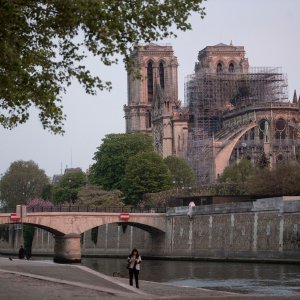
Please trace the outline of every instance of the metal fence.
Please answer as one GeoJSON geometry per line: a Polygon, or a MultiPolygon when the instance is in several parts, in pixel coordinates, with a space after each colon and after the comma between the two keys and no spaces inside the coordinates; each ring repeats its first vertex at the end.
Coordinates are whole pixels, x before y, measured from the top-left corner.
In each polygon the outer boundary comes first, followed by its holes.
{"type": "MultiPolygon", "coordinates": [[[[127,206],[121,207],[102,207],[88,206],[58,205],[60,206],[44,207],[27,207],[27,213],[36,212],[101,212],[120,213],[124,212],[129,213],[166,213],[166,207],[148,207],[144,208],[127,206]]],[[[0,208],[0,213],[14,213],[16,210],[16,208],[0,208]]]]}

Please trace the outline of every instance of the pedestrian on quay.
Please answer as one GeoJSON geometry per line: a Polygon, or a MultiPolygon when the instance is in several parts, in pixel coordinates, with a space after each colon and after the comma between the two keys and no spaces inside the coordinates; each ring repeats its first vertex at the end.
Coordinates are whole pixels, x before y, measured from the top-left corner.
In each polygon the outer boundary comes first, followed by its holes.
{"type": "Polygon", "coordinates": [[[139,288],[139,283],[138,279],[139,275],[141,261],[141,257],[139,254],[137,249],[133,249],[131,253],[128,257],[128,267],[127,267],[129,271],[129,283],[132,287],[133,285],[133,277],[134,275],[136,286],[136,288],[139,288]]]}
{"type": "Polygon", "coordinates": [[[19,259],[24,259],[26,254],[26,252],[22,244],[19,249],[18,255],[19,259]]]}

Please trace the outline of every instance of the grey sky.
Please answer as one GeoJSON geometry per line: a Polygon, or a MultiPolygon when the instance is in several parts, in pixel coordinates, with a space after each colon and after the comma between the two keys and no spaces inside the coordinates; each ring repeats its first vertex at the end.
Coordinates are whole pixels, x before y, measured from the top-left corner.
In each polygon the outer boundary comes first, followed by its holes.
{"type": "MultiPolygon", "coordinates": [[[[192,16],[193,31],[179,33],[178,39],[162,41],[161,44],[171,43],[179,62],[179,91],[180,99],[184,99],[184,77],[193,72],[194,64],[197,58],[198,51],[209,45],[214,45],[222,42],[228,44],[232,41],[234,45],[245,46],[246,54],[249,60],[250,66],[281,66],[284,73],[288,73],[289,85],[289,96],[291,100],[295,88],[300,94],[300,0],[210,0],[206,3],[207,15],[203,21],[197,16],[192,16]]],[[[91,69],[96,72],[106,80],[111,80],[113,84],[113,89],[110,93],[106,92],[99,92],[97,96],[87,96],[78,84],[74,83],[63,98],[64,111],[67,115],[65,126],[66,134],[62,136],[56,136],[42,129],[36,114],[33,113],[29,122],[10,131],[0,128],[1,143],[0,150],[0,174],[6,171],[12,161],[21,159],[26,160],[32,159],[51,176],[60,173],[61,163],[64,169],[66,165],[71,166],[71,155],[73,167],[81,167],[84,171],[93,163],[92,158],[96,150],[105,134],[124,132],[125,128],[125,121],[123,115],[123,106],[127,101],[127,79],[123,64],[109,68],[103,69],[94,58],[90,60],[91,69]]]]}

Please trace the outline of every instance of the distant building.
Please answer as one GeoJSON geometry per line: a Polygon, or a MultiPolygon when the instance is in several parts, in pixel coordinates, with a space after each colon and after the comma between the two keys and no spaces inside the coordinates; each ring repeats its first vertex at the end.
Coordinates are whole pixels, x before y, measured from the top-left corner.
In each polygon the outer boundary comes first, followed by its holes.
{"type": "Polygon", "coordinates": [[[76,168],[66,168],[64,174],[75,173],[82,172],[82,169],[78,167],[76,168]]]}
{"type": "Polygon", "coordinates": [[[53,186],[54,185],[60,184],[58,183],[60,182],[63,175],[53,175],[52,182],[53,186]]]}
{"type": "MultiPolygon", "coordinates": [[[[64,172],[64,175],[66,174],[82,172],[82,169],[78,167],[76,168],[66,168],[64,172]]],[[[53,175],[52,182],[53,185],[59,184],[63,176],[62,174],[58,174],[60,175],[53,175]]]]}
{"type": "Polygon", "coordinates": [[[265,155],[269,161],[271,167],[281,161],[300,161],[300,114],[299,109],[300,103],[295,92],[292,102],[288,100],[287,91],[287,76],[281,72],[280,68],[270,68],[266,67],[250,68],[243,46],[221,44],[206,47],[199,52],[194,72],[186,78],[185,89],[185,102],[183,106],[178,98],[178,86],[177,73],[178,63],[171,46],[163,46],[151,44],[136,47],[132,54],[133,59],[141,74],[141,78],[136,78],[128,73],[128,103],[124,107],[126,123],[126,132],[141,132],[153,136],[155,150],[164,157],[171,155],[179,156],[187,160],[196,173],[200,184],[214,182],[228,164],[237,162],[243,158],[250,159],[255,165],[265,155]]]}

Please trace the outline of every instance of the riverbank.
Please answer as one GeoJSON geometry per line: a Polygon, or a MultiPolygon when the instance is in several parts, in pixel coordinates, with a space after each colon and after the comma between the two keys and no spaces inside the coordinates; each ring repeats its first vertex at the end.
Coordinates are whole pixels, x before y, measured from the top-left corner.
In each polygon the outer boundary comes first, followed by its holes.
{"type": "Polygon", "coordinates": [[[50,262],[12,259],[0,257],[0,285],[1,295],[5,299],[15,299],[30,300],[34,298],[39,299],[70,299],[76,297],[76,299],[141,299],[245,299],[300,299],[296,296],[284,297],[252,295],[245,295],[220,291],[216,291],[198,288],[193,288],[177,287],[159,283],[146,281],[141,281],[139,289],[128,286],[128,278],[119,278],[107,276],[80,265],[61,265],[50,262]]]}
{"type": "MultiPolygon", "coordinates": [[[[195,261],[212,262],[216,262],[253,263],[281,264],[287,264],[300,265],[300,259],[290,259],[286,258],[282,259],[278,258],[267,258],[269,257],[261,258],[256,258],[220,257],[221,258],[213,257],[205,257],[189,256],[191,257],[183,256],[163,256],[147,255],[143,255],[143,259],[150,260],[155,260],[178,261],[195,261]]],[[[82,254],[82,258],[120,258],[124,259],[128,256],[124,254],[82,254]]],[[[36,257],[46,257],[53,258],[54,254],[47,252],[42,252],[34,251],[33,255],[36,257]]],[[[0,255],[8,256],[12,255],[17,257],[17,251],[14,251],[2,249],[0,251],[0,255]]]]}
{"type": "MultiPolygon", "coordinates": [[[[248,258],[226,257],[222,258],[210,257],[205,257],[189,256],[191,257],[183,256],[159,256],[147,255],[143,255],[143,260],[155,260],[178,261],[191,261],[214,262],[218,262],[251,263],[256,263],[279,264],[300,264],[300,259],[281,259],[273,258],[275,259],[267,258],[248,258]]],[[[124,258],[128,256],[123,255],[104,255],[86,254],[81,256],[84,258],[124,258]]]]}

